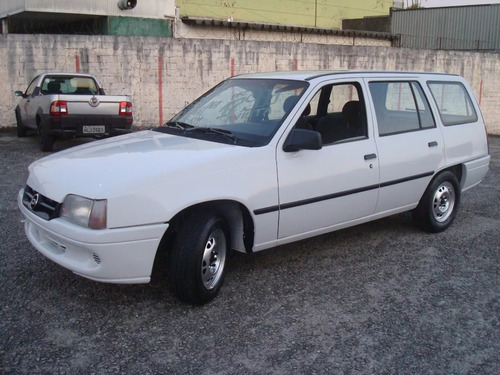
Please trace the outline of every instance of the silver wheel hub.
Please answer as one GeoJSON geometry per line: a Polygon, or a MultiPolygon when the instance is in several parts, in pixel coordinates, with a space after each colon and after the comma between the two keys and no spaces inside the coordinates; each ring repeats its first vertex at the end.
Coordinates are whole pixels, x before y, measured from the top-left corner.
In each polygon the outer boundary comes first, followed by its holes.
{"type": "Polygon", "coordinates": [[[443,222],[447,220],[453,212],[455,203],[455,194],[454,189],[452,184],[448,182],[443,182],[435,192],[433,199],[432,205],[432,212],[434,219],[438,222],[443,222]]]}
{"type": "Polygon", "coordinates": [[[215,229],[210,235],[206,243],[201,266],[201,275],[204,287],[209,290],[215,288],[219,282],[222,276],[224,268],[226,256],[226,239],[223,231],[219,229],[215,229]]]}

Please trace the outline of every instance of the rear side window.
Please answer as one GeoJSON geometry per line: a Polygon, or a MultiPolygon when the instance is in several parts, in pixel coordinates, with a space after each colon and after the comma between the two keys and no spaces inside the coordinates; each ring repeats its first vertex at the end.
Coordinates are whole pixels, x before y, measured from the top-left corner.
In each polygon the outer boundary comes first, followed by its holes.
{"type": "Polygon", "coordinates": [[[37,80],[38,82],[38,76],[32,80],[30,84],[26,90],[25,95],[28,96],[32,95],[34,92],[36,85],[37,80]]]}
{"type": "Polygon", "coordinates": [[[476,122],[478,118],[470,97],[464,86],[459,82],[443,82],[433,81],[427,83],[438,108],[442,122],[445,126],[476,122]]]}
{"type": "Polygon", "coordinates": [[[377,119],[379,134],[381,136],[419,130],[429,128],[435,127],[434,119],[427,100],[418,82],[370,82],[369,86],[375,109],[377,119]]]}

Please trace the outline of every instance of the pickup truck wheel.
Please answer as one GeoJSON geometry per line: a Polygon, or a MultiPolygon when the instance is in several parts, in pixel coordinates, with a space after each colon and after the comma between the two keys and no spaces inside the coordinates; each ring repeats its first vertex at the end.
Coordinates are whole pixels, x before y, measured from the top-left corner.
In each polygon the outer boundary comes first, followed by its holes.
{"type": "Polygon", "coordinates": [[[48,152],[52,151],[55,140],[53,136],[46,133],[46,132],[43,128],[43,126],[39,125],[38,128],[38,141],[41,151],[48,152]]]}
{"type": "Polygon", "coordinates": [[[444,230],[450,226],[456,215],[460,202],[460,187],[456,177],[451,171],[444,171],[434,178],[431,182],[420,201],[418,206],[413,212],[413,216],[418,226],[427,231],[432,232],[439,232],[444,230]]]}
{"type": "Polygon", "coordinates": [[[195,305],[203,305],[216,297],[223,283],[229,250],[229,239],[226,221],[220,216],[208,212],[204,213],[198,211],[198,216],[196,213],[190,216],[183,224],[175,239],[169,256],[168,275],[169,283],[172,291],[181,301],[195,305]]]}
{"type": "Polygon", "coordinates": [[[27,134],[27,130],[22,121],[22,119],[19,113],[19,112],[16,111],[15,116],[16,114],[17,132],[17,136],[21,138],[21,137],[25,137],[27,134]]]}

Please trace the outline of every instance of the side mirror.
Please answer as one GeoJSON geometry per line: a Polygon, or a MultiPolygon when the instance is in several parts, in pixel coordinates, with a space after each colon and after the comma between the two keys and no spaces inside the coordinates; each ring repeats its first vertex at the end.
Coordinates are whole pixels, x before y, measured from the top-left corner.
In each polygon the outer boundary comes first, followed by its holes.
{"type": "Polygon", "coordinates": [[[14,94],[15,96],[22,97],[24,96],[24,93],[21,91],[15,91],[14,94]]]}
{"type": "Polygon", "coordinates": [[[296,128],[291,131],[284,144],[283,149],[286,152],[294,152],[298,151],[302,149],[311,150],[318,150],[322,148],[322,138],[320,133],[316,131],[312,130],[304,129],[298,129],[296,128]]]}

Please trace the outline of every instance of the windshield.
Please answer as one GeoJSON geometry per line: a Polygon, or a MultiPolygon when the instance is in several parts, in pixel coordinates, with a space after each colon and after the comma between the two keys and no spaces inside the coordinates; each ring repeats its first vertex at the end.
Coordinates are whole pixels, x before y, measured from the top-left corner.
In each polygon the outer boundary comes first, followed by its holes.
{"type": "Polygon", "coordinates": [[[223,82],[192,103],[163,126],[156,130],[220,142],[229,143],[247,146],[261,146],[267,144],[275,133],[285,118],[295,105],[309,84],[303,81],[282,80],[274,79],[243,79],[233,78],[223,82]]]}

